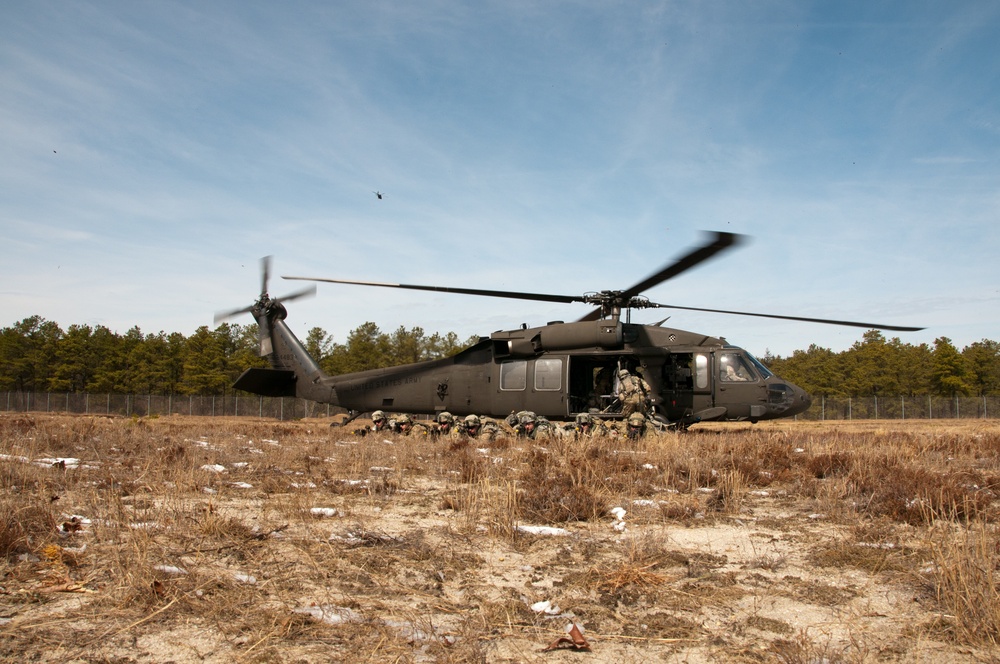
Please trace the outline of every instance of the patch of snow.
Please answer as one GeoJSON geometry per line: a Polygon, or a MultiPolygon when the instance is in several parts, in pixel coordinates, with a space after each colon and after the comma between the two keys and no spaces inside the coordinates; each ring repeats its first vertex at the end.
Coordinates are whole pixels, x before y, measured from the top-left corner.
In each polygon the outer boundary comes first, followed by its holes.
{"type": "Polygon", "coordinates": [[[544,526],[519,525],[516,529],[517,531],[522,533],[546,536],[567,536],[571,534],[571,532],[565,529],[556,527],[544,526]]]}
{"type": "Polygon", "coordinates": [[[157,565],[153,567],[157,571],[170,575],[178,576],[179,575],[186,575],[189,573],[182,568],[176,566],[166,565],[157,565]]]}
{"type": "Polygon", "coordinates": [[[334,517],[340,515],[340,513],[338,509],[330,507],[314,507],[310,509],[310,513],[315,516],[324,517],[334,517]]]}

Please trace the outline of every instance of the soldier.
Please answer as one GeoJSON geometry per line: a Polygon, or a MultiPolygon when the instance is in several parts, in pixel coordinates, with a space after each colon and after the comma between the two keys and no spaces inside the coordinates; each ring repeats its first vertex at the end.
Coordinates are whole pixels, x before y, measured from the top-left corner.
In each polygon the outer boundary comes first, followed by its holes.
{"type": "Polygon", "coordinates": [[[604,409],[608,404],[608,400],[612,398],[614,389],[614,380],[612,367],[600,367],[594,379],[594,389],[589,399],[588,406],[600,410],[604,409]]]}
{"type": "Polygon", "coordinates": [[[477,415],[471,414],[463,419],[456,427],[456,432],[459,437],[478,438],[482,432],[482,421],[477,415]]]}
{"type": "Polygon", "coordinates": [[[630,440],[637,440],[652,434],[652,428],[648,426],[647,418],[641,412],[633,412],[625,421],[625,427],[624,434],[630,440]]]}
{"type": "Polygon", "coordinates": [[[618,373],[619,385],[618,397],[622,405],[622,414],[626,417],[635,412],[645,413],[650,386],[641,376],[630,373],[626,368],[621,368],[618,373]]]}
{"type": "Polygon", "coordinates": [[[535,435],[533,436],[535,439],[546,438],[557,435],[556,429],[555,425],[550,422],[546,416],[536,416],[535,425],[535,435]]]}
{"type": "Polygon", "coordinates": [[[410,435],[415,433],[421,435],[427,435],[429,430],[426,424],[420,423],[415,423],[410,415],[404,413],[397,416],[390,422],[391,430],[395,433],[402,435],[410,435]]]}
{"type": "Polygon", "coordinates": [[[575,434],[576,437],[591,437],[605,433],[606,429],[602,421],[594,417],[589,413],[585,412],[577,414],[573,423],[568,424],[563,428],[566,432],[575,434]]]}
{"type": "Polygon", "coordinates": [[[530,411],[521,411],[514,415],[508,416],[507,422],[512,425],[514,435],[519,438],[525,438],[534,439],[536,435],[536,416],[534,412],[530,411]]]}
{"type": "Polygon", "coordinates": [[[456,424],[454,416],[449,411],[442,411],[437,414],[432,432],[435,436],[453,436],[456,432],[456,424]]]}
{"type": "Polygon", "coordinates": [[[387,432],[391,430],[389,421],[383,410],[377,410],[372,413],[371,418],[373,423],[372,428],[372,432],[387,432]]]}

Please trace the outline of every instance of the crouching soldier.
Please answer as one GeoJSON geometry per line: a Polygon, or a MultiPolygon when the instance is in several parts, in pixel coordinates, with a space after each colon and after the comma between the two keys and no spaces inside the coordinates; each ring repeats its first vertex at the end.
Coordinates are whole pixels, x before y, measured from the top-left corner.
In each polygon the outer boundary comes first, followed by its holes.
{"type": "Polygon", "coordinates": [[[641,412],[634,412],[624,421],[624,436],[630,440],[636,440],[652,436],[654,432],[647,419],[641,412]]]}
{"type": "Polygon", "coordinates": [[[376,433],[380,432],[385,433],[392,432],[391,423],[385,412],[381,410],[376,410],[371,414],[372,424],[371,431],[376,433]]]}
{"type": "Polygon", "coordinates": [[[592,437],[605,434],[606,428],[603,422],[589,413],[585,412],[576,414],[575,422],[565,425],[564,430],[569,434],[578,437],[592,437]]]}
{"type": "Polygon", "coordinates": [[[390,422],[391,430],[395,433],[402,435],[429,435],[429,427],[425,424],[421,422],[415,422],[410,415],[404,413],[397,416],[390,422]]]}
{"type": "Polygon", "coordinates": [[[438,413],[430,431],[432,436],[439,437],[454,437],[457,433],[457,426],[455,417],[449,411],[443,411],[438,413]]]}
{"type": "Polygon", "coordinates": [[[495,420],[470,414],[456,424],[455,429],[455,437],[461,439],[469,438],[474,439],[492,440],[496,438],[500,431],[500,427],[495,420]]]}
{"type": "Polygon", "coordinates": [[[511,426],[513,435],[518,438],[536,439],[547,437],[551,432],[551,424],[544,417],[541,427],[535,413],[531,411],[520,411],[516,415],[512,414],[506,419],[507,423],[511,426]]]}
{"type": "Polygon", "coordinates": [[[469,414],[456,427],[456,433],[458,438],[478,438],[482,432],[482,421],[476,414],[469,414]]]}

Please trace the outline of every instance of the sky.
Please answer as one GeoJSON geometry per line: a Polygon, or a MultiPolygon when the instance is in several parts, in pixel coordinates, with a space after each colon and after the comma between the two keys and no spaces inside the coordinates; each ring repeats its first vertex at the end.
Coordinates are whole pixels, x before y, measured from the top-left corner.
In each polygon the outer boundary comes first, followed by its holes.
{"type": "MultiPolygon", "coordinates": [[[[190,335],[220,312],[251,304],[260,291],[260,257],[274,256],[269,292],[278,296],[302,287],[282,275],[577,295],[632,286],[704,241],[706,230],[747,235],[743,244],[643,294],[665,304],[926,327],[922,332],[884,332],[915,345],[946,337],[959,348],[1000,334],[1000,5],[992,1],[897,1],[437,2],[113,2],[8,2],[0,11],[0,328],[34,315],[59,323],[190,335]]],[[[582,317],[591,307],[321,283],[315,297],[289,303],[288,324],[301,338],[318,326],[342,344],[351,330],[371,320],[388,333],[402,326],[461,337],[582,317]]],[[[813,344],[840,352],[861,341],[864,329],[675,310],[641,310],[631,318],[726,338],[758,355],[788,355],[813,344]]]]}

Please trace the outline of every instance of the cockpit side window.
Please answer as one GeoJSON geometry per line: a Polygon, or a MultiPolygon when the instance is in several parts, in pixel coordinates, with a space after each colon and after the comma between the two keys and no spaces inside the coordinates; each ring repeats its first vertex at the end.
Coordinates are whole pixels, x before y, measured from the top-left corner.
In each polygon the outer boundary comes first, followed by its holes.
{"type": "Polygon", "coordinates": [[[695,355],[695,387],[698,389],[707,389],[709,385],[709,357],[701,353],[695,355]]]}
{"type": "Polygon", "coordinates": [[[757,377],[749,362],[744,359],[739,353],[720,353],[720,380],[724,382],[753,382],[757,380],[757,377]]]}

